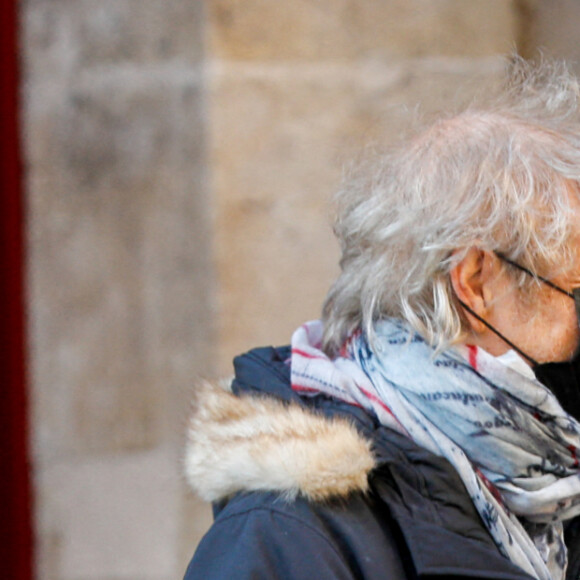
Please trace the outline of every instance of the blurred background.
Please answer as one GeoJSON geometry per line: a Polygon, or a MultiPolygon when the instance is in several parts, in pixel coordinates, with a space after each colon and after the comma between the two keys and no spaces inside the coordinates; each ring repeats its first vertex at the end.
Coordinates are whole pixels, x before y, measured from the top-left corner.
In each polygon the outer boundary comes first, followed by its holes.
{"type": "Polygon", "coordinates": [[[27,350],[27,385],[35,578],[43,580],[173,580],[181,578],[196,545],[211,521],[209,508],[188,493],[180,471],[190,396],[199,377],[228,376],[233,355],[258,345],[287,343],[293,330],[305,320],[317,317],[327,288],[336,273],[338,252],[330,229],[328,201],[349,162],[367,142],[389,143],[421,112],[430,114],[497,82],[505,65],[501,55],[515,51],[528,58],[542,46],[547,55],[565,58],[580,73],[580,2],[574,0],[22,0],[14,0],[19,26],[24,261],[27,350]]]}

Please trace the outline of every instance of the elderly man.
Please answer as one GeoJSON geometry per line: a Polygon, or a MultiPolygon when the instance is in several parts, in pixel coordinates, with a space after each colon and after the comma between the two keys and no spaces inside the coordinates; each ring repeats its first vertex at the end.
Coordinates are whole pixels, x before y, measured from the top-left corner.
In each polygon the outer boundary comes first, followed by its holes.
{"type": "Polygon", "coordinates": [[[191,430],[185,470],[195,491],[215,505],[215,522],[195,553],[185,579],[403,579],[425,577],[451,577],[559,580],[580,577],[580,394],[579,389],[580,235],[580,125],[578,84],[559,63],[530,65],[515,58],[504,91],[487,106],[474,106],[422,129],[391,152],[363,168],[340,192],[335,230],[342,247],[341,272],[326,298],[322,320],[304,324],[292,335],[291,347],[257,349],[235,360],[236,376],[230,389],[201,387],[191,430]]]}

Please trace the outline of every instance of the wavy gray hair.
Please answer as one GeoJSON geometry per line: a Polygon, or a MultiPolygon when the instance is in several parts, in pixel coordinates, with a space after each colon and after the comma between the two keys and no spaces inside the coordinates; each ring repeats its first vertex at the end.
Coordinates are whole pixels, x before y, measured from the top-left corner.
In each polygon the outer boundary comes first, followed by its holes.
{"type": "MultiPolygon", "coordinates": [[[[374,323],[383,317],[392,316],[403,319],[439,349],[464,337],[465,323],[454,297],[449,272],[471,246],[498,252],[536,272],[549,275],[568,264],[572,251],[569,241],[572,230],[571,192],[578,194],[580,179],[580,147],[579,84],[563,63],[544,61],[532,64],[514,56],[509,64],[506,84],[488,106],[473,104],[458,114],[442,117],[405,140],[399,147],[361,166],[337,194],[337,214],[334,230],[342,246],[341,273],[329,291],[322,311],[325,323],[324,350],[334,356],[349,333],[361,328],[372,340],[374,323]]],[[[523,286],[522,276],[513,272],[523,286]]]]}

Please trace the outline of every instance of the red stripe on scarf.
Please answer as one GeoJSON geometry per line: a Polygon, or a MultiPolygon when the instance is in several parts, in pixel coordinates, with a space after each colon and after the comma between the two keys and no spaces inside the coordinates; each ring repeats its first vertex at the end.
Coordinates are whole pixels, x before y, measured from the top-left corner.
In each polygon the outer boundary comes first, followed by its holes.
{"type": "Polygon", "coordinates": [[[478,370],[477,365],[477,346],[473,345],[466,345],[469,350],[469,363],[472,367],[474,370],[478,370]]]}
{"type": "Polygon", "coordinates": [[[359,387],[361,391],[366,397],[380,405],[380,406],[398,422],[397,418],[395,416],[389,407],[380,399],[371,393],[359,386],[359,387]]]}
{"type": "Polygon", "coordinates": [[[579,461],[577,457],[576,451],[577,451],[576,447],[574,445],[570,445],[566,448],[569,450],[574,461],[573,467],[578,467],[579,465],[579,461]]]}
{"type": "Polygon", "coordinates": [[[324,360],[328,360],[326,356],[324,355],[318,355],[312,354],[302,350],[296,348],[292,348],[292,354],[296,354],[305,358],[312,359],[324,360]]]}

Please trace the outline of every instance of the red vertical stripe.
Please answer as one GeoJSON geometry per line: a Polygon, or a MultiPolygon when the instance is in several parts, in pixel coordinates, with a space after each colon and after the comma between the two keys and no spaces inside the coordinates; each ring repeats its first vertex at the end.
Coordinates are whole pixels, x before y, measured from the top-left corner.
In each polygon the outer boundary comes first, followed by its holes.
{"type": "Polygon", "coordinates": [[[575,446],[573,445],[569,445],[568,448],[574,461],[573,467],[578,467],[579,465],[579,461],[577,455],[577,450],[575,446]]]}
{"type": "Polygon", "coordinates": [[[0,158],[0,373],[1,380],[0,419],[0,577],[18,580],[30,580],[32,576],[32,541],[31,506],[25,366],[25,328],[23,280],[24,271],[22,186],[21,182],[18,82],[18,0],[6,0],[0,21],[0,139],[2,144],[0,158]]]}
{"type": "Polygon", "coordinates": [[[477,367],[477,347],[473,345],[466,345],[469,351],[469,362],[473,369],[478,370],[477,367]]]}

